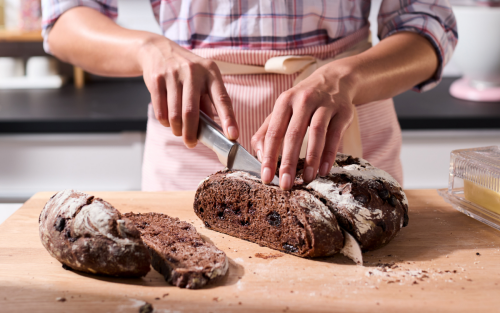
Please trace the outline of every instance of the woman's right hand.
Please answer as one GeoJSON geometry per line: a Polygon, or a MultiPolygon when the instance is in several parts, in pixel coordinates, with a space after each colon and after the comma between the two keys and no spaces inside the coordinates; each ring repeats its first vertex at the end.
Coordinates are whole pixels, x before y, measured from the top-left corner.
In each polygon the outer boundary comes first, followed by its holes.
{"type": "Polygon", "coordinates": [[[195,147],[197,143],[197,134],[200,109],[213,118],[212,105],[214,105],[220,118],[225,135],[231,140],[236,140],[239,135],[238,127],[234,114],[231,101],[223,83],[221,74],[217,66],[213,61],[200,57],[162,36],[158,36],[147,41],[139,51],[139,62],[142,67],[144,81],[151,95],[151,99],[156,117],[161,124],[172,129],[172,133],[176,136],[182,136],[186,147],[191,148],[195,147]]]}

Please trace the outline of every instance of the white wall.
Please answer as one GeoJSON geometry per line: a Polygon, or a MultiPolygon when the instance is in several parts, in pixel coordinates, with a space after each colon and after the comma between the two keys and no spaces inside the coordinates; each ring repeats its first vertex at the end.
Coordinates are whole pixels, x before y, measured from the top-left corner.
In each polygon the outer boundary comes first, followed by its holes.
{"type": "Polygon", "coordinates": [[[152,32],[158,34],[162,33],[158,23],[154,17],[151,5],[149,0],[118,0],[118,15],[117,24],[130,29],[142,30],[152,32]]]}
{"type": "Polygon", "coordinates": [[[448,184],[450,154],[451,150],[490,146],[493,145],[500,146],[500,130],[491,131],[469,130],[455,131],[403,131],[403,144],[401,156],[403,165],[404,179],[404,188],[408,189],[431,188],[445,188],[448,184]]]}
{"type": "Polygon", "coordinates": [[[112,134],[78,134],[0,135],[0,199],[27,198],[39,191],[57,191],[69,188],[92,191],[103,190],[141,190],[141,170],[145,135],[139,132],[112,134]]]}

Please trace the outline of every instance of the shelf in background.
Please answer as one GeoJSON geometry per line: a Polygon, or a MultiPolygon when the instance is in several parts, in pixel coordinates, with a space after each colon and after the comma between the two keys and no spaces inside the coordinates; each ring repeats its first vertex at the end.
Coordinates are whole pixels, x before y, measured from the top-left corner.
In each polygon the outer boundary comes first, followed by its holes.
{"type": "Polygon", "coordinates": [[[395,97],[394,98],[395,107],[402,130],[435,130],[458,129],[500,129],[500,102],[477,102],[458,99],[451,96],[449,92],[450,85],[459,77],[445,77],[438,86],[433,89],[423,93],[419,93],[412,91],[408,91],[395,97]]]}
{"type": "MultiPolygon", "coordinates": [[[[141,77],[132,79],[111,79],[90,81],[82,90],[68,84],[59,89],[51,90],[0,90],[0,133],[86,133],[136,131],[145,131],[147,120],[147,105],[151,99],[149,93],[141,77]]],[[[406,92],[394,98],[398,120],[403,130],[491,129],[500,129],[500,103],[481,103],[461,100],[451,97],[448,91],[450,84],[457,78],[444,78],[440,85],[430,91],[421,94],[411,91],[406,92]]]]}
{"type": "Polygon", "coordinates": [[[104,133],[130,131],[145,131],[147,120],[147,105],[150,100],[150,95],[142,79],[110,79],[95,81],[91,81],[81,89],[76,89],[72,84],[67,84],[59,89],[47,90],[38,89],[26,90],[0,90],[0,133],[104,133]]]}
{"type": "Polygon", "coordinates": [[[43,40],[41,33],[41,30],[31,31],[4,30],[0,30],[0,42],[42,42],[43,40]]]}

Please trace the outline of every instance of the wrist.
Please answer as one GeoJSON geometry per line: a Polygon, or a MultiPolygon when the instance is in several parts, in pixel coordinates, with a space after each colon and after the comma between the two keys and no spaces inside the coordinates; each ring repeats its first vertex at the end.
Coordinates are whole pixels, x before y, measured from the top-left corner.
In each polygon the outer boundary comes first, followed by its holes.
{"type": "Polygon", "coordinates": [[[334,94],[340,92],[344,94],[352,103],[356,105],[356,100],[360,84],[360,76],[356,60],[352,56],[347,58],[341,59],[330,63],[324,66],[324,73],[326,83],[329,85],[330,93],[334,94]]]}
{"type": "Polygon", "coordinates": [[[160,52],[164,55],[170,53],[172,49],[171,41],[165,37],[156,34],[148,33],[141,38],[138,46],[137,57],[137,61],[142,71],[144,69],[146,62],[151,60],[153,55],[160,52]]]}

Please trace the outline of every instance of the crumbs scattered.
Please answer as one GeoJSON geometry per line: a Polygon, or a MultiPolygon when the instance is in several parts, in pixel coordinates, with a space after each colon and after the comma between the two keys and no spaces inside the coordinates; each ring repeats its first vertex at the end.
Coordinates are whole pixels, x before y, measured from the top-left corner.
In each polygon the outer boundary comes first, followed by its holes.
{"type": "Polygon", "coordinates": [[[480,256],[480,253],[478,252],[475,253],[477,254],[475,255],[480,256]]]}
{"type": "Polygon", "coordinates": [[[66,298],[62,297],[58,297],[57,296],[56,301],[61,302],[65,302],[66,300],[66,298]]]}
{"type": "Polygon", "coordinates": [[[162,298],[163,298],[169,295],[169,293],[164,293],[166,294],[163,294],[162,298]]]}
{"type": "Polygon", "coordinates": [[[213,301],[218,302],[222,301],[222,299],[218,297],[214,297],[213,300],[213,301]]]}
{"type": "Polygon", "coordinates": [[[365,272],[365,276],[370,277],[378,277],[378,282],[382,281],[388,284],[401,284],[408,283],[412,285],[417,285],[421,282],[431,279],[435,279],[442,276],[446,282],[453,283],[457,280],[455,280],[447,274],[461,274],[456,270],[429,270],[429,271],[418,269],[413,269],[403,268],[404,265],[399,266],[394,263],[378,263],[376,268],[372,268],[365,272]]]}
{"type": "Polygon", "coordinates": [[[256,252],[255,257],[259,258],[266,259],[278,258],[283,256],[285,255],[280,253],[270,254],[257,253],[256,252]]]}

